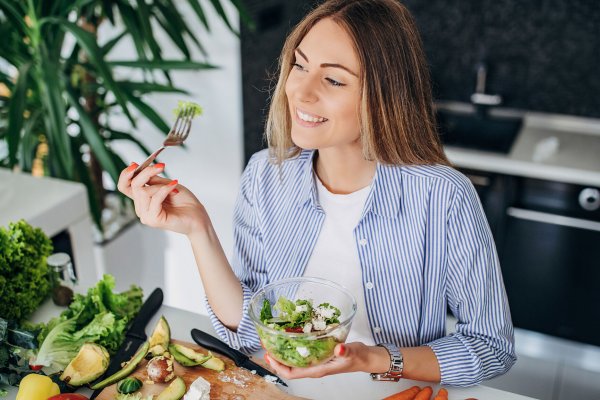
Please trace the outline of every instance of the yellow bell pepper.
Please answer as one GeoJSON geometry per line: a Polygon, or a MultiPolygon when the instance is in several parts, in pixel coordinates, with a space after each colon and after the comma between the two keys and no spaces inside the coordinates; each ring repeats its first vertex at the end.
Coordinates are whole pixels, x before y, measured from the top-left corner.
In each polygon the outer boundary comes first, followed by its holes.
{"type": "Polygon", "coordinates": [[[61,393],[60,392],[58,385],[52,381],[49,377],[37,374],[29,374],[22,379],[19,385],[19,389],[17,395],[16,400],[46,400],[50,397],[61,393]]]}

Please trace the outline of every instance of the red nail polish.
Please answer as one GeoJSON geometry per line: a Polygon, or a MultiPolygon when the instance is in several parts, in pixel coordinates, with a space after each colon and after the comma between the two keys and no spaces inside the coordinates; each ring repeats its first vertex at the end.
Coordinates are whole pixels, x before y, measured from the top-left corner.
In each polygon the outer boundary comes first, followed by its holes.
{"type": "Polygon", "coordinates": [[[154,165],[155,168],[160,169],[164,169],[165,165],[164,163],[158,163],[154,165]]]}
{"type": "Polygon", "coordinates": [[[179,192],[179,190],[175,189],[173,189],[172,192],[174,194],[178,194],[179,192]]]}
{"type": "Polygon", "coordinates": [[[267,364],[270,364],[270,362],[266,353],[264,356],[264,358],[267,364]]]}
{"type": "Polygon", "coordinates": [[[178,180],[176,179],[174,180],[173,180],[166,185],[170,186],[174,186],[178,184],[178,180]]]}
{"type": "Polygon", "coordinates": [[[342,344],[340,344],[339,353],[340,356],[342,356],[346,353],[346,349],[344,345],[342,344]]]}
{"type": "Polygon", "coordinates": [[[138,166],[138,164],[134,162],[133,162],[127,167],[127,171],[131,171],[135,170],[138,166]]]}

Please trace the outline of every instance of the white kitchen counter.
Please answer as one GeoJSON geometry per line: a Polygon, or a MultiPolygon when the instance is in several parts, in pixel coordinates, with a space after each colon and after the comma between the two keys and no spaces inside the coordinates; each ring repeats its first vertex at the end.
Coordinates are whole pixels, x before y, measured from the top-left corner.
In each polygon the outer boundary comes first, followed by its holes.
{"type": "MultiPolygon", "coordinates": [[[[405,380],[398,383],[386,382],[372,382],[368,374],[362,373],[349,373],[336,375],[318,379],[303,379],[286,381],[289,386],[286,390],[291,394],[310,399],[322,399],[333,400],[338,399],[359,400],[380,399],[415,385],[422,386],[432,385],[436,394],[440,386],[424,382],[405,380]]],[[[192,342],[190,332],[192,328],[200,329],[216,336],[207,316],[167,306],[163,306],[148,324],[146,330],[148,334],[163,314],[170,324],[172,338],[192,342]]],[[[468,398],[483,400],[531,400],[532,398],[480,385],[469,388],[447,388],[449,392],[449,400],[464,400],[468,398]]],[[[46,321],[53,316],[58,314],[61,310],[48,301],[31,319],[35,322],[46,321]]],[[[6,399],[16,399],[16,388],[11,388],[6,399]]],[[[86,389],[79,392],[87,396],[92,392],[86,389]]]]}
{"type": "Polygon", "coordinates": [[[525,114],[524,124],[508,154],[468,149],[451,146],[445,146],[446,153],[451,163],[457,167],[553,181],[600,187],[600,121],[566,116],[559,117],[539,114],[525,114]]]}

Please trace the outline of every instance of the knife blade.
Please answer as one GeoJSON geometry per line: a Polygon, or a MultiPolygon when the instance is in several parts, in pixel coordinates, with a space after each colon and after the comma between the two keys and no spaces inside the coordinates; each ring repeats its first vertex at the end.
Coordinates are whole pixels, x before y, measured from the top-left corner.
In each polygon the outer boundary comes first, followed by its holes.
{"type": "Polygon", "coordinates": [[[205,332],[198,329],[191,329],[191,335],[194,341],[201,346],[207,349],[224,355],[232,359],[237,366],[251,371],[255,371],[257,375],[264,377],[268,375],[276,377],[276,382],[284,386],[288,386],[283,380],[270,371],[251,360],[249,356],[237,350],[232,348],[224,342],[217,338],[205,332]]]}
{"type": "MultiPolygon", "coordinates": [[[[142,305],[126,333],[124,342],[111,359],[107,371],[95,382],[99,382],[109,376],[120,370],[123,362],[129,361],[141,345],[147,340],[147,336],[145,332],[146,325],[161,306],[163,301],[163,293],[160,288],[156,288],[142,305]]],[[[90,400],[95,399],[103,389],[97,389],[91,395],[90,400]]]]}

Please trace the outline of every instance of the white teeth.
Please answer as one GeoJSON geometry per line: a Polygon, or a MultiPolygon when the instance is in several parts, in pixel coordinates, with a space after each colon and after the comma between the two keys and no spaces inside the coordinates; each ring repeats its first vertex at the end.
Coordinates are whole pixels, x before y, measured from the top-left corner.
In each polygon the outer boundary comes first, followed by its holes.
{"type": "Polygon", "coordinates": [[[314,117],[297,110],[297,116],[302,120],[308,122],[312,122],[314,123],[319,122],[323,122],[327,120],[326,118],[318,117],[314,117]]]}

